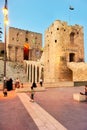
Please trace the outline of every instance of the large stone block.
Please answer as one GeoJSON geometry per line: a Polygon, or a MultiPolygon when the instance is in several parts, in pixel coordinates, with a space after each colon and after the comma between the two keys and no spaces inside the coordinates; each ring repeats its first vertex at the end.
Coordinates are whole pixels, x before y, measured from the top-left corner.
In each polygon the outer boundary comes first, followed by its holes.
{"type": "Polygon", "coordinates": [[[86,96],[84,95],[79,94],[81,93],[74,93],[73,95],[73,99],[77,101],[86,101],[86,96]]]}

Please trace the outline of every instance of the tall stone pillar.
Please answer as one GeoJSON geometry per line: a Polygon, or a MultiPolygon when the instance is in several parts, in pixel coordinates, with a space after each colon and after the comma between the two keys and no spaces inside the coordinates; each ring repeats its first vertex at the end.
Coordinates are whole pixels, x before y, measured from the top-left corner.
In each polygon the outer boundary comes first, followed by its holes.
{"type": "Polygon", "coordinates": [[[34,65],[32,63],[32,83],[34,80],[34,65]]]}
{"type": "Polygon", "coordinates": [[[37,66],[35,66],[35,81],[37,84],[37,66]]]}
{"type": "Polygon", "coordinates": [[[29,84],[31,81],[31,67],[29,63],[29,67],[28,72],[29,70],[28,75],[29,73],[28,77],[29,75],[29,84]]]}

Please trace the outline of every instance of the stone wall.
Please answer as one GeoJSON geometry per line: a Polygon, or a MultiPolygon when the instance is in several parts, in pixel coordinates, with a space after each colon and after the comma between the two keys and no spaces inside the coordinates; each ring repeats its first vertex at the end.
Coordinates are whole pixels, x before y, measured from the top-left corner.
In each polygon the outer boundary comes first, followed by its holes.
{"type": "Polygon", "coordinates": [[[72,70],[73,74],[73,80],[74,82],[83,81],[87,81],[87,63],[81,62],[76,62],[78,63],[73,62],[71,63],[67,63],[68,68],[70,68],[72,70]]]}
{"type": "Polygon", "coordinates": [[[0,55],[1,57],[4,53],[4,43],[0,42],[0,55]]]}
{"type": "Polygon", "coordinates": [[[50,82],[50,80],[53,84],[53,82],[66,81],[73,81],[73,74],[72,70],[70,70],[67,66],[67,62],[80,62],[84,61],[84,40],[83,27],[78,25],[70,26],[65,22],[64,22],[57,20],[45,31],[45,40],[44,55],[45,59],[44,57],[44,79],[45,77],[44,81],[46,82],[50,82]]]}
{"type": "Polygon", "coordinates": [[[4,50],[4,43],[0,42],[0,51],[3,50],[4,50]]]}
{"type": "Polygon", "coordinates": [[[8,60],[15,61],[31,60],[35,60],[35,61],[39,59],[40,59],[42,53],[41,49],[42,47],[42,34],[40,33],[33,32],[25,30],[19,29],[17,28],[9,27],[8,34],[7,50],[7,54],[8,60]],[[24,52],[25,54],[24,49],[26,43],[28,47],[26,48],[28,49],[27,60],[24,56],[24,52]]]}

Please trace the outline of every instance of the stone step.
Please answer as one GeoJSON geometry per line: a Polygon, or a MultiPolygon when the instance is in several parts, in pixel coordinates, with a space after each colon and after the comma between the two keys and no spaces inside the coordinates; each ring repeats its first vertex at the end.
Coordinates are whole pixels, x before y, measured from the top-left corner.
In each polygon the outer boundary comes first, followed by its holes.
{"type": "Polygon", "coordinates": [[[63,82],[51,83],[45,83],[43,84],[45,88],[52,87],[73,87],[74,86],[74,82],[70,81],[72,82],[63,82]]]}

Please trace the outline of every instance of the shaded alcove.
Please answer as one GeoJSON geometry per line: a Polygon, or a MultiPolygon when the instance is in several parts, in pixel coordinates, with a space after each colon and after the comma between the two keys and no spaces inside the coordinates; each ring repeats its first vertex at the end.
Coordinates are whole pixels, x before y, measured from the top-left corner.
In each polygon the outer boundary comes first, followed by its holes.
{"type": "Polygon", "coordinates": [[[29,60],[29,45],[30,44],[26,43],[24,45],[24,60],[29,60]]]}

